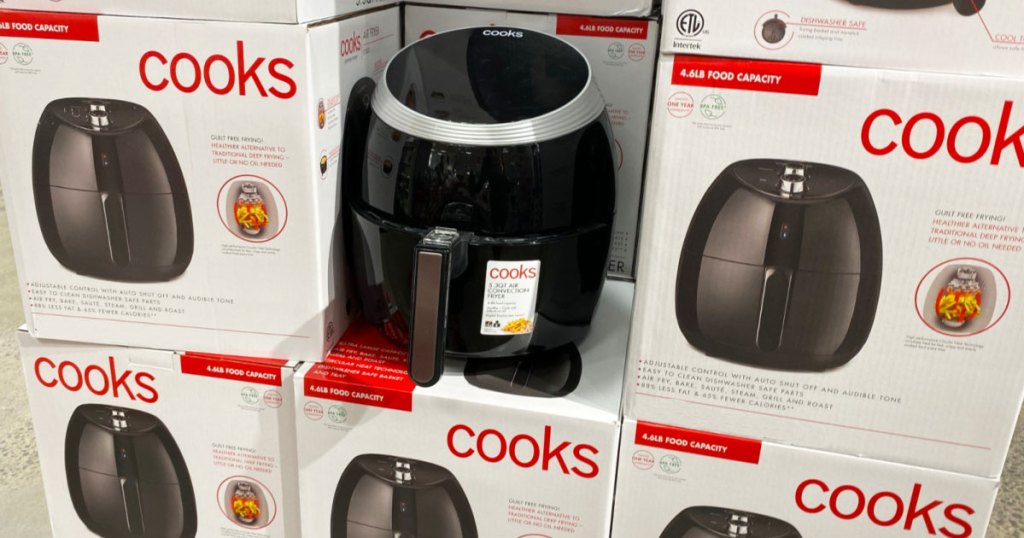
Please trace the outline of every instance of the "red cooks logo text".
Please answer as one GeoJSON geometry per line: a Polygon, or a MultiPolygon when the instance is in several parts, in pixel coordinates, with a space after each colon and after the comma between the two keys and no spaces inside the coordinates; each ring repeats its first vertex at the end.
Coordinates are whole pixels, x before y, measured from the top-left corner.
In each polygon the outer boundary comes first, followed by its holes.
{"type": "Polygon", "coordinates": [[[160,396],[152,384],[156,380],[152,374],[145,372],[134,372],[130,369],[119,372],[113,357],[109,357],[106,365],[82,365],[69,361],[56,362],[46,357],[40,357],[35,361],[34,368],[35,376],[39,383],[48,388],[61,387],[72,392],[87,391],[98,396],[111,396],[117,398],[126,398],[133,401],[138,400],[148,403],[155,403],[160,396]]]}
{"type": "Polygon", "coordinates": [[[186,52],[169,55],[152,49],[142,55],[139,62],[140,77],[144,85],[152,91],[163,91],[171,86],[184,93],[192,93],[203,87],[217,95],[237,94],[243,96],[256,94],[262,97],[271,96],[287,100],[296,94],[297,86],[290,73],[295,63],[285,58],[268,58],[261,56],[246,56],[244,43],[237,40],[235,54],[231,57],[216,53],[203,59],[186,52]]]}
{"type": "Polygon", "coordinates": [[[922,484],[914,484],[909,497],[892,491],[886,491],[870,494],[853,485],[843,485],[833,488],[821,480],[808,478],[797,487],[795,495],[796,504],[802,511],[812,514],[829,514],[841,520],[854,520],[860,518],[866,518],[879,527],[902,527],[905,531],[949,538],[964,538],[972,536],[973,529],[967,518],[976,512],[969,505],[950,503],[937,499],[928,500],[922,493],[922,484]]]}
{"type": "Polygon", "coordinates": [[[600,451],[592,445],[555,440],[551,426],[545,426],[542,440],[525,433],[514,435],[510,437],[495,429],[485,429],[478,432],[469,426],[459,423],[450,429],[447,436],[447,445],[451,453],[460,458],[477,457],[489,463],[497,463],[508,460],[519,467],[529,469],[539,467],[544,471],[552,471],[588,479],[596,477],[599,473],[599,468],[594,459],[600,451]]]}

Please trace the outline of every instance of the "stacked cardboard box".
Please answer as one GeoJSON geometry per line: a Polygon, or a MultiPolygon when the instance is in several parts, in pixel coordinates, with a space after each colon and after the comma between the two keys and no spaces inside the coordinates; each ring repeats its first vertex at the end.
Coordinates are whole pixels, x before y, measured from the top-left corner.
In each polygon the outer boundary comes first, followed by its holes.
{"type": "Polygon", "coordinates": [[[1023,278],[1019,175],[1024,163],[1024,111],[1013,101],[1023,86],[1019,49],[1005,37],[1017,6],[990,6],[961,15],[948,4],[914,13],[836,2],[813,4],[793,2],[768,12],[759,2],[668,1],[655,99],[635,313],[626,384],[625,417],[614,536],[680,536],[693,527],[762,535],[770,527],[780,536],[983,536],[1021,402],[1024,370],[1017,360],[1015,286],[1023,278]]]}

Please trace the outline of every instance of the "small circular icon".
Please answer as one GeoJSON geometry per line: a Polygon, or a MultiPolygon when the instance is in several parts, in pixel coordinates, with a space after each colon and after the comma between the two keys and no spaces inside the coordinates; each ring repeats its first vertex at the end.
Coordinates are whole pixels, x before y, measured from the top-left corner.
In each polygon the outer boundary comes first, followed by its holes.
{"type": "Polygon", "coordinates": [[[670,454],[670,455],[663,456],[659,462],[659,466],[662,471],[668,474],[676,474],[681,470],[682,464],[681,459],[677,456],[670,454]]]}
{"type": "Polygon", "coordinates": [[[307,402],[304,406],[303,410],[306,417],[311,420],[318,421],[322,419],[324,414],[323,407],[319,403],[315,402],[307,402]]]}
{"type": "Polygon", "coordinates": [[[647,470],[652,468],[655,463],[655,458],[649,451],[641,450],[634,453],[631,459],[634,466],[642,470],[647,470]]]}
{"type": "Polygon", "coordinates": [[[625,55],[625,49],[624,45],[620,42],[612,42],[608,47],[608,53],[609,57],[615,60],[622,59],[625,55]]]}
{"type": "Polygon", "coordinates": [[[28,65],[32,63],[34,54],[30,46],[24,43],[17,43],[12,50],[11,55],[18,64],[23,65],[28,65]]]}
{"type": "Polygon", "coordinates": [[[6,63],[9,57],[9,53],[6,47],[2,44],[0,44],[0,66],[6,63]]]}
{"type": "Polygon", "coordinates": [[[322,129],[325,127],[326,119],[326,112],[324,100],[322,98],[318,100],[317,111],[317,122],[320,129],[322,129]]]}
{"type": "Polygon", "coordinates": [[[676,27],[679,34],[685,37],[694,37],[698,35],[704,30],[705,22],[703,15],[698,11],[692,9],[688,9],[681,13],[676,22],[676,27]]]}
{"type": "Polygon", "coordinates": [[[242,399],[246,404],[253,405],[257,404],[260,400],[260,394],[255,388],[251,387],[244,387],[241,392],[242,399]]]}
{"type": "Polygon", "coordinates": [[[629,47],[628,52],[629,59],[632,61],[640,61],[644,59],[646,55],[646,49],[644,45],[640,43],[634,43],[629,47]]]}
{"type": "Polygon", "coordinates": [[[348,413],[343,407],[338,405],[335,405],[328,408],[328,417],[331,422],[339,424],[344,423],[348,420],[348,413]]]}
{"type": "Polygon", "coordinates": [[[691,115],[695,107],[695,103],[693,97],[689,93],[680,91],[670,96],[667,105],[668,111],[673,117],[680,118],[684,118],[691,115]]]}
{"type": "Polygon", "coordinates": [[[272,389],[265,392],[263,396],[264,403],[271,408],[280,408],[283,404],[283,396],[281,392],[272,389]]]}
{"type": "Polygon", "coordinates": [[[715,94],[711,94],[702,99],[699,109],[702,115],[709,120],[716,120],[724,116],[726,109],[726,101],[721,95],[715,94]]]}

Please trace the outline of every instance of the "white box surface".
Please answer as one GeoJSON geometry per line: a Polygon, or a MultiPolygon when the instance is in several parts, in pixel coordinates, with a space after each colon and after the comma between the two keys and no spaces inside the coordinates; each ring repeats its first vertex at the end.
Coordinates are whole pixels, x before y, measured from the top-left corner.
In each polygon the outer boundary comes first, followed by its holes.
{"type": "MultiPolygon", "coordinates": [[[[413,481],[426,463],[439,466],[455,477],[466,495],[479,537],[531,537],[608,536],[619,434],[619,398],[632,284],[611,281],[605,288],[591,336],[581,345],[582,375],[575,390],[563,397],[534,397],[479,388],[462,376],[462,365],[451,361],[443,380],[429,389],[414,388],[406,373],[405,351],[387,343],[375,327],[355,322],[325,363],[304,366],[295,380],[303,536],[329,536],[339,481],[350,463],[364,455],[387,456],[388,465],[411,463],[413,481]]],[[[390,508],[359,497],[364,514],[390,508]]]]}
{"type": "Polygon", "coordinates": [[[588,58],[596,81],[607,103],[616,143],[617,185],[617,203],[608,271],[611,276],[630,278],[634,277],[635,257],[650,113],[652,88],[657,53],[659,26],[657,20],[639,19],[614,19],[560,15],[529,14],[497,10],[455,9],[410,5],[405,8],[405,42],[409,43],[436,32],[472,26],[507,26],[524,28],[555,35],[578,48],[588,58]]]}
{"type": "MultiPolygon", "coordinates": [[[[4,187],[27,322],[37,337],[133,346],[319,361],[345,329],[347,302],[340,265],[341,238],[336,229],[339,195],[338,164],[346,105],[355,82],[380,72],[400,43],[398,7],[314,26],[186,21],[0,10],[0,37],[13,35],[5,23],[33,28],[31,37],[0,38],[10,55],[0,55],[0,83],[6,90],[0,109],[5,124],[0,136],[4,187]],[[59,147],[37,136],[47,105],[68,97],[87,104],[112,99],[137,105],[149,112],[169,142],[171,156],[163,160],[180,168],[190,209],[182,212],[194,237],[190,263],[179,276],[142,282],[97,277],[79,266],[59,263],[39,221],[52,213],[68,219],[56,231],[66,245],[91,245],[73,235],[84,228],[78,221],[108,222],[106,230],[88,237],[107,237],[100,245],[78,248],[107,266],[132,264],[133,257],[158,241],[136,223],[165,227],[174,220],[134,205],[130,185],[144,185],[148,176],[133,153],[121,146],[117,168],[124,178],[124,214],[135,214],[127,232],[128,256],[114,247],[116,234],[107,191],[85,193],[59,185],[51,188],[62,196],[76,196],[80,202],[51,212],[36,204],[37,191],[47,192],[48,178],[87,172],[103,160],[85,146],[84,154],[50,152],[51,176],[36,171],[33,152],[59,147]],[[237,211],[245,185],[255,186],[269,220],[256,227],[237,211]]],[[[133,127],[115,108],[107,115],[113,129],[133,127]]],[[[90,115],[87,106],[63,107],[67,118],[90,115]]],[[[96,129],[95,140],[104,140],[104,129],[96,129]]]]}
{"type": "MultiPolygon", "coordinates": [[[[988,477],[1000,475],[1020,406],[1024,373],[1019,357],[1020,310],[1015,291],[1024,277],[1021,169],[1024,165],[1024,108],[1015,102],[1020,82],[990,78],[663,55],[658,76],[633,334],[627,378],[626,416],[635,418],[988,477]],[[714,245],[745,245],[743,264],[721,250],[682,256],[685,237],[706,238],[707,222],[737,222],[707,218],[730,212],[702,212],[716,203],[711,187],[731,164],[750,159],[768,159],[772,165],[751,175],[752,181],[775,190],[786,164],[825,163],[859,175],[874,201],[881,241],[880,250],[856,239],[870,236],[868,213],[841,204],[809,220],[824,184],[814,182],[821,165],[810,165],[805,196],[784,207],[808,207],[804,245],[792,286],[787,305],[770,299],[765,279],[793,268],[771,257],[785,250],[765,246],[788,237],[783,214],[750,208],[746,224],[730,229],[716,226],[714,245]],[[864,264],[845,274],[813,267],[836,260],[881,259],[880,290],[872,295],[864,264]],[[684,323],[695,309],[699,332],[726,347],[765,350],[754,359],[729,354],[684,337],[684,323]],[[790,357],[801,342],[820,351],[822,364],[781,365],[776,359],[790,357]],[[814,287],[820,276],[858,281],[858,291],[877,299],[877,308],[828,283],[814,287]],[[976,273],[981,293],[947,292],[961,267],[976,273]],[[845,327],[846,321],[870,328],[859,353],[849,331],[821,332],[817,327],[845,327]],[[853,214],[862,219],[863,234],[828,222],[853,214]],[[679,269],[682,258],[703,260],[698,279],[679,269]],[[713,292],[716,277],[736,277],[733,285],[713,292]],[[963,315],[964,324],[955,328],[942,321],[947,314],[963,315]],[[845,365],[830,360],[844,351],[854,353],[845,365]],[[775,345],[758,333],[783,336],[775,345]]],[[[778,193],[752,198],[783,207],[786,197],[778,193]]]]}
{"type": "Polygon", "coordinates": [[[302,23],[348,14],[396,3],[396,0],[261,0],[256,2],[244,0],[178,0],[170,2],[162,0],[5,0],[5,9],[114,15],[253,22],[302,23]]]}
{"type": "MultiPolygon", "coordinates": [[[[104,497],[102,488],[77,488],[72,484],[90,471],[69,473],[66,464],[75,453],[80,466],[89,469],[113,469],[117,445],[84,456],[90,435],[72,435],[75,411],[92,409],[91,414],[117,411],[127,415],[124,440],[139,436],[132,450],[139,473],[136,481],[121,480],[125,492],[139,485],[143,516],[132,528],[152,532],[181,527],[179,518],[171,524],[156,521],[163,504],[154,504],[150,487],[159,481],[145,471],[168,463],[143,446],[154,439],[142,425],[146,415],[154,416],[173,440],[186,470],[190,485],[175,487],[170,506],[180,503],[192,515],[197,537],[249,536],[254,537],[298,536],[299,523],[292,378],[299,363],[293,362],[180,355],[172,352],[36,340],[22,330],[18,334],[46,497],[54,536],[94,536],[76,511],[73,491],[86,492],[83,508],[90,515],[94,530],[113,535],[124,520],[111,522],[95,507],[113,504],[115,512],[126,512],[123,496],[104,497]],[[243,504],[236,513],[233,501],[241,488],[253,492],[257,511],[243,504]]],[[[123,479],[131,472],[117,474],[123,479]]]]}
{"type": "Polygon", "coordinates": [[[547,13],[567,13],[584,15],[614,17],[645,17],[653,14],[660,5],[661,0],[563,0],[556,2],[541,0],[515,0],[503,2],[496,0],[416,0],[417,4],[508,10],[547,13]]]}
{"type": "Polygon", "coordinates": [[[663,50],[680,53],[829,64],[970,74],[1024,75],[1024,3],[977,0],[920,1],[904,0],[829,0],[810,2],[803,0],[778,0],[768,3],[755,0],[666,0],[664,10],[663,50]],[[954,6],[983,5],[980,11],[972,9],[962,16],[954,6]],[[871,4],[887,4],[904,8],[885,9],[871,4]]]}
{"type": "MultiPolygon", "coordinates": [[[[612,538],[644,536],[682,537],[680,529],[694,528],[694,519],[715,529],[734,523],[741,528],[746,524],[751,536],[864,538],[930,537],[939,536],[963,538],[984,536],[999,484],[995,480],[729,437],[697,431],[627,420],[624,425],[612,538]]],[[[707,536],[737,536],[726,532],[707,536]]],[[[694,535],[705,536],[697,530],[694,535]]]]}

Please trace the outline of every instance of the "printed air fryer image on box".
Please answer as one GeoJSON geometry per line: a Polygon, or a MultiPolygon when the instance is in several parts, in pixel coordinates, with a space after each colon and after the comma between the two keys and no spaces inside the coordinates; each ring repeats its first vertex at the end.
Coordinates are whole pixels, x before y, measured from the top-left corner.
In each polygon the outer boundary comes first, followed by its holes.
{"type": "Polygon", "coordinates": [[[223,480],[220,495],[224,515],[242,528],[249,529],[261,529],[267,527],[275,518],[277,514],[276,500],[262,484],[252,477],[233,477],[223,480]]]}
{"type": "Polygon", "coordinates": [[[791,525],[784,521],[767,516],[735,509],[706,506],[698,506],[685,509],[672,520],[661,534],[659,538],[714,538],[728,536],[741,536],[751,538],[801,538],[800,533],[791,525]]]}
{"type": "Polygon", "coordinates": [[[64,98],[47,104],[37,126],[33,147],[32,176],[37,217],[46,245],[61,265],[79,274],[107,280],[149,282],[170,280],[184,273],[193,255],[193,227],[190,204],[185,182],[176,154],[160,125],[150,112],[140,105],[123,101],[87,98],[64,98]]]}
{"type": "Polygon", "coordinates": [[[332,507],[330,538],[358,538],[383,533],[398,536],[431,536],[457,538],[477,538],[478,534],[469,500],[455,476],[443,467],[413,459],[382,455],[369,454],[358,456],[351,461],[339,480],[332,507]]]}
{"type": "Polygon", "coordinates": [[[75,410],[68,425],[65,460],[68,486],[76,513],[89,530],[101,537],[114,538],[125,536],[196,536],[196,499],[188,470],[177,444],[165,425],[155,416],[138,410],[84,403],[75,410]]]}
{"type": "Polygon", "coordinates": [[[676,317],[687,341],[710,355],[762,367],[802,370],[825,370],[844,365],[859,351],[868,338],[878,302],[882,267],[882,242],[877,212],[864,180],[851,171],[829,165],[789,160],[746,160],[730,165],[708,189],[691,221],[680,256],[676,288],[676,317]]]}

